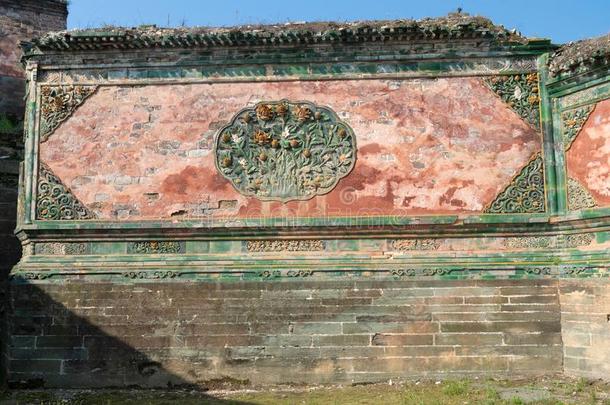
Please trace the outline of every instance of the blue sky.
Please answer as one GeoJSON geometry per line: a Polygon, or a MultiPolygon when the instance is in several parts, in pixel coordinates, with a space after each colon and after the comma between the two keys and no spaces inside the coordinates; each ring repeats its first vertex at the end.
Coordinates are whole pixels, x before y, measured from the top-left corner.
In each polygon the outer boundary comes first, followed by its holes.
{"type": "Polygon", "coordinates": [[[604,34],[610,32],[610,0],[350,0],[164,0],[70,0],[68,28],[88,28],[106,25],[136,26],[142,24],[156,24],[160,26],[224,26],[254,23],[272,23],[292,21],[347,21],[369,19],[419,18],[441,16],[460,7],[470,14],[487,16],[498,24],[517,29],[527,36],[551,38],[557,44],[604,34]]]}

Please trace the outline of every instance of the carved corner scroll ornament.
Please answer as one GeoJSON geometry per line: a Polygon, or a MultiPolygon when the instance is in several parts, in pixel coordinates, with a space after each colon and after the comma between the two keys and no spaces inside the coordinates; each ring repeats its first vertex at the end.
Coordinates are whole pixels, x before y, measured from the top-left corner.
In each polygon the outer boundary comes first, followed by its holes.
{"type": "Polygon", "coordinates": [[[331,109],[306,102],[281,101],[261,102],[236,114],[230,123],[218,132],[215,142],[215,156],[217,169],[240,193],[263,200],[276,200],[285,202],[292,200],[304,200],[330,192],[336,185],[339,180],[349,174],[355,164],[356,154],[356,142],[354,133],[346,123],[341,121],[331,109]]]}
{"type": "Polygon", "coordinates": [[[52,132],[77,109],[76,108],[84,102],[86,98],[93,94],[98,87],[94,86],[68,85],[70,86],[43,86],[41,89],[41,103],[40,138],[40,142],[46,141],[52,132]]]}
{"type": "Polygon", "coordinates": [[[539,94],[539,80],[537,72],[528,74],[504,75],[491,77],[485,80],[486,85],[504,101],[507,105],[536,130],[540,131],[540,114],[539,105],[540,101],[539,94]]]}
{"type": "Polygon", "coordinates": [[[543,162],[541,155],[537,153],[519,173],[514,177],[509,185],[502,191],[497,196],[484,211],[486,213],[505,213],[509,214],[518,213],[541,213],[545,212],[545,194],[544,185],[543,162]]]}
{"type": "Polygon", "coordinates": [[[561,115],[563,130],[563,138],[565,151],[568,151],[581,130],[583,126],[594,109],[595,105],[589,105],[581,107],[564,112],[561,115]]]}
{"type": "Polygon", "coordinates": [[[567,186],[568,208],[571,211],[575,211],[590,208],[594,208],[598,206],[597,203],[589,191],[578,181],[572,178],[568,178],[567,186]]]}
{"type": "Polygon", "coordinates": [[[65,186],[59,178],[55,176],[49,167],[40,161],[40,166],[38,180],[36,204],[36,218],[43,220],[69,220],[92,219],[96,216],[82,203],[73,195],[69,188],[65,186]]]}

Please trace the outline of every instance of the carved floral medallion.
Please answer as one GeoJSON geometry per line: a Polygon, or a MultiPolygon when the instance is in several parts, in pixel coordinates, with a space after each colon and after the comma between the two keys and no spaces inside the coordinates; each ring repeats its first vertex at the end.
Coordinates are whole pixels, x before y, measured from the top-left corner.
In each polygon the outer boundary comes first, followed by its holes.
{"type": "Polygon", "coordinates": [[[230,123],[218,132],[215,143],[215,153],[216,165],[221,174],[230,181],[240,193],[264,200],[275,200],[286,201],[307,199],[330,192],[341,178],[345,177],[353,168],[356,157],[356,144],[354,132],[346,123],[341,121],[331,109],[306,102],[281,101],[261,102],[236,114],[230,123]]]}

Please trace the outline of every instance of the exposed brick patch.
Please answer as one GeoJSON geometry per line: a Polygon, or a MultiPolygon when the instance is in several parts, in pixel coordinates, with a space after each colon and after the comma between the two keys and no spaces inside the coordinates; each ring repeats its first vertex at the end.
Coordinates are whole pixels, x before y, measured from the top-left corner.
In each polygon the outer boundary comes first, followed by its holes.
{"type": "Polygon", "coordinates": [[[595,280],[561,281],[559,286],[561,309],[564,361],[564,371],[570,375],[584,376],[592,378],[607,378],[610,373],[610,324],[607,318],[610,313],[610,281],[603,279],[593,279],[595,280]]]}

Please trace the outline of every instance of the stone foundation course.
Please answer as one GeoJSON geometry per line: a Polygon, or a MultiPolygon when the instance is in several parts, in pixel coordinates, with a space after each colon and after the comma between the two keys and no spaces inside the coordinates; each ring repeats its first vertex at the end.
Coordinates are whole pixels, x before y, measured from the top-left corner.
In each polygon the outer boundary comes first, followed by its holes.
{"type": "Polygon", "coordinates": [[[14,286],[10,303],[17,309],[10,321],[12,339],[9,353],[12,382],[37,380],[46,387],[113,386],[133,385],[156,387],[185,384],[199,384],[223,376],[257,385],[293,383],[357,383],[409,377],[450,378],[465,376],[539,374],[561,369],[563,354],[560,303],[562,287],[555,280],[439,281],[389,281],[179,283],[141,283],[122,285],[105,283],[67,284],[26,284],[14,286]]]}

